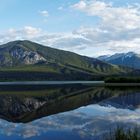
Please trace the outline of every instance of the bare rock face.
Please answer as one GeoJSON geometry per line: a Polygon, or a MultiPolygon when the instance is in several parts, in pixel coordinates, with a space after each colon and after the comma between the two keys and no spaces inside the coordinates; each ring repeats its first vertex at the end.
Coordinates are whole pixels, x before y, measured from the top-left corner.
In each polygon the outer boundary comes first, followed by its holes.
{"type": "Polygon", "coordinates": [[[33,64],[37,63],[41,61],[45,61],[47,60],[35,52],[25,52],[24,56],[25,54],[25,57],[23,59],[24,63],[27,64],[33,64]]]}
{"type": "Polygon", "coordinates": [[[5,116],[6,116],[10,119],[11,118],[17,119],[24,114],[35,111],[36,110],[43,106],[47,101],[45,101],[45,99],[42,101],[41,101],[38,99],[31,97],[25,97],[19,98],[21,97],[13,96],[14,95],[10,96],[2,95],[0,101],[0,106],[2,109],[0,112],[0,117],[5,116]]]}
{"type": "Polygon", "coordinates": [[[10,53],[11,57],[23,64],[35,64],[42,61],[46,61],[46,59],[36,52],[34,51],[30,51],[26,49],[25,49],[21,46],[16,46],[10,50],[10,53]]]}

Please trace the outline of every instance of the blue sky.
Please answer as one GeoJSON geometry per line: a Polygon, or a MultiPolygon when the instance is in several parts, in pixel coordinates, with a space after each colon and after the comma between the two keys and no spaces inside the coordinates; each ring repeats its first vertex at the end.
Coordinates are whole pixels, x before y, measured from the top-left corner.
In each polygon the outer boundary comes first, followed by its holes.
{"type": "Polygon", "coordinates": [[[94,21],[93,22],[93,18],[89,18],[82,14],[77,13],[70,8],[70,4],[71,5],[79,1],[77,0],[40,0],[35,0],[37,1],[31,0],[23,0],[25,1],[19,0],[2,0],[2,4],[0,6],[0,10],[1,24],[0,28],[1,30],[5,30],[9,28],[17,28],[17,29],[28,25],[38,27],[51,32],[61,32],[70,31],[74,29],[76,29],[80,26],[84,25],[89,26],[93,26],[91,25],[96,24],[96,20],[94,21]],[[45,19],[39,12],[43,10],[48,11],[49,15],[46,19],[46,22],[44,21],[45,19]],[[65,8],[63,10],[59,10],[60,6],[61,7],[65,8]]]}
{"type": "Polygon", "coordinates": [[[28,39],[34,41],[57,48],[67,50],[73,51],[80,54],[91,56],[96,56],[104,54],[110,54],[119,52],[132,51],[140,51],[139,46],[140,41],[139,34],[140,26],[138,25],[140,21],[140,1],[138,0],[79,0],[23,0],[0,0],[0,33],[0,43],[2,44],[12,40],[21,39],[28,39]]]}
{"type": "MultiPolygon", "coordinates": [[[[72,10],[69,6],[79,1],[77,0],[29,0],[0,0],[1,3],[0,8],[1,25],[0,28],[1,30],[5,30],[11,28],[20,28],[29,25],[42,28],[45,30],[52,32],[57,32],[70,31],[74,29],[76,29],[81,26],[93,26],[93,25],[98,23],[97,19],[96,19],[92,17],[87,17],[85,14],[77,12],[72,10]],[[44,22],[43,18],[39,13],[39,11],[44,11],[42,10],[47,10],[49,13],[49,15],[46,22],[44,22]],[[63,10],[59,10],[60,6],[61,7],[65,8],[63,10]]],[[[113,0],[114,4],[118,6],[122,6],[127,4],[128,3],[135,3],[135,2],[139,3],[139,0],[113,0]]],[[[110,0],[106,0],[106,2],[110,2],[110,0]]]]}

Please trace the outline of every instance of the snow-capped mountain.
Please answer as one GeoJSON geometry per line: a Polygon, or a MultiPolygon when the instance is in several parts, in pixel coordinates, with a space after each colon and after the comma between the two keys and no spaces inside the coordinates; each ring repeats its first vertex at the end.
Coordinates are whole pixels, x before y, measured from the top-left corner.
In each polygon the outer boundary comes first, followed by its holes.
{"type": "Polygon", "coordinates": [[[107,56],[102,56],[98,57],[98,59],[109,63],[123,66],[131,67],[136,69],[140,69],[140,54],[138,54],[133,52],[129,52],[127,53],[117,53],[113,55],[109,56],[105,55],[107,56]]]}

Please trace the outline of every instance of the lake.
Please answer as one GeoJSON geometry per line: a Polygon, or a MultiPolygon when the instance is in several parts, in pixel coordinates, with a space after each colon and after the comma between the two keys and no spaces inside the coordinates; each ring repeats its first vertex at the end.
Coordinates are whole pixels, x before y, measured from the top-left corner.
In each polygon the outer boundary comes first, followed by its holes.
{"type": "Polygon", "coordinates": [[[110,87],[96,86],[76,84],[66,85],[41,85],[41,84],[29,85],[0,85],[0,139],[3,140],[104,140],[112,130],[119,126],[126,128],[131,128],[140,127],[140,88],[136,87],[110,87]]]}

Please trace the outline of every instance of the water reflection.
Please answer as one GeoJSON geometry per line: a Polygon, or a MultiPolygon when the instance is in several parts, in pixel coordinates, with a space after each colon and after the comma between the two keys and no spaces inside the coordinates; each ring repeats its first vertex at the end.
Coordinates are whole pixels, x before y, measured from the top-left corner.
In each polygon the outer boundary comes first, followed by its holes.
{"type": "Polygon", "coordinates": [[[83,86],[51,87],[42,86],[36,87],[29,87],[16,87],[8,88],[8,90],[4,87],[0,87],[0,118],[1,116],[0,125],[0,139],[29,139],[40,140],[47,139],[51,140],[60,139],[70,139],[81,140],[79,139],[91,140],[102,139],[104,135],[112,129],[119,125],[127,127],[140,126],[140,88],[122,88],[124,89],[115,88],[95,87],[83,86]]]}

